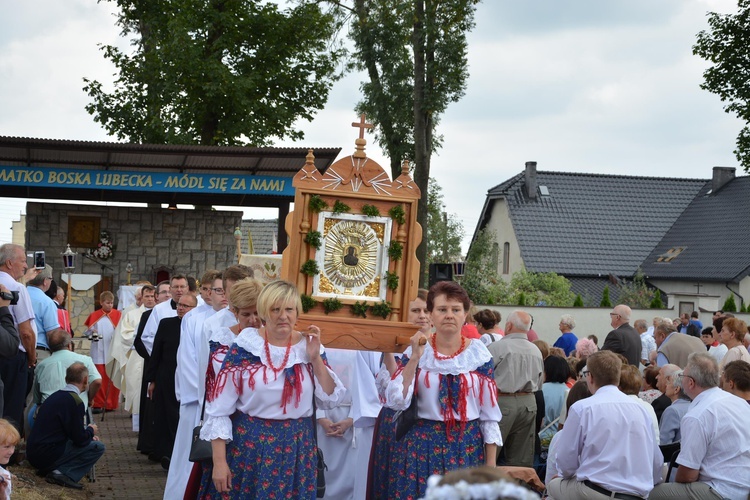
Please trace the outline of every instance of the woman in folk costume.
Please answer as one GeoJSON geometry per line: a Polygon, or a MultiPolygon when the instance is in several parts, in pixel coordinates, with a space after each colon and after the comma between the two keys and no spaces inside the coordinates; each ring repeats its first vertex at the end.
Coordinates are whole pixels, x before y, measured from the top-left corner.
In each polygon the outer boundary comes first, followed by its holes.
{"type": "Polygon", "coordinates": [[[492,357],[482,341],[464,338],[460,331],[471,303],[466,292],[455,282],[441,281],[432,286],[427,298],[427,307],[436,332],[429,336],[422,332],[415,334],[400,361],[400,365],[386,390],[386,405],[396,410],[406,410],[413,397],[417,398],[417,419],[413,426],[400,441],[394,442],[388,481],[389,485],[387,499],[424,497],[428,477],[434,474],[444,474],[451,470],[482,465],[495,466],[497,446],[503,444],[498,424],[502,416],[496,400],[497,389],[493,377],[492,357]]]}
{"type": "MultiPolygon", "coordinates": [[[[221,327],[215,331],[209,340],[209,361],[205,381],[205,394],[210,402],[215,395],[216,376],[220,371],[224,358],[239,334],[243,331],[247,330],[246,334],[257,333],[261,323],[257,310],[257,303],[264,283],[252,278],[237,281],[232,287],[228,297],[228,303],[230,310],[237,319],[237,324],[230,327],[221,327]]],[[[211,482],[212,469],[209,464],[203,464],[195,462],[184,499],[196,498],[200,484],[204,482],[200,477],[206,475],[205,481],[206,485],[211,482]]],[[[190,442],[179,444],[188,448],[185,452],[189,455],[190,442]]]]}
{"type": "Polygon", "coordinates": [[[302,333],[293,329],[302,308],[299,293],[293,284],[279,280],[265,286],[258,299],[258,313],[263,323],[259,332],[247,329],[240,333],[226,354],[206,409],[207,418],[201,432],[201,438],[213,441],[213,469],[211,478],[205,477],[201,489],[201,498],[268,498],[272,494],[278,498],[312,499],[316,498],[316,453],[313,420],[313,397],[318,407],[326,409],[337,406],[346,390],[327,365],[320,341],[320,329],[314,326],[302,333]]]}
{"type": "Polygon", "coordinates": [[[102,378],[102,385],[90,406],[95,409],[114,410],[118,407],[120,392],[114,385],[106,372],[106,362],[109,350],[110,350],[114,332],[121,318],[121,312],[113,308],[114,304],[114,296],[110,291],[105,291],[100,294],[99,300],[102,307],[90,314],[85,322],[92,339],[90,351],[90,355],[96,367],[102,378]]]}
{"type": "MultiPolygon", "coordinates": [[[[367,498],[372,500],[387,499],[389,470],[391,463],[391,454],[395,439],[393,423],[392,421],[395,410],[384,406],[380,412],[375,428],[372,447],[371,458],[368,471],[367,492],[367,498]]],[[[427,299],[428,291],[424,289],[419,289],[416,300],[410,301],[407,321],[418,326],[419,331],[427,335],[432,331],[432,325],[427,308],[427,299]]],[[[397,363],[393,354],[386,352],[383,356],[383,364],[376,378],[376,382],[383,402],[385,402],[385,390],[397,368],[397,363]]]]}

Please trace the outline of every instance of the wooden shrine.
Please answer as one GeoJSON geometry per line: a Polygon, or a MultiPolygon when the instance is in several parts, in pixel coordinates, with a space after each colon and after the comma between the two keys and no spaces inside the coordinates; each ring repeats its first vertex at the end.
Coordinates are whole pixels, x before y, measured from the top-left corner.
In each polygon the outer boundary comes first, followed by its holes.
{"type": "Polygon", "coordinates": [[[296,284],[303,297],[303,311],[296,325],[301,332],[313,323],[321,328],[323,344],[328,347],[389,352],[403,352],[418,327],[406,322],[409,304],[417,295],[420,266],[415,253],[422,237],[422,228],[417,222],[417,204],[422,194],[409,174],[408,162],[404,162],[400,176],[393,181],[381,166],[365,155],[364,129],[373,127],[362,116],[360,122],[351,124],[360,129],[354,154],[337,161],[322,175],[315,166],[313,152],[309,150],[304,167],[294,176],[295,198],[294,211],[287,216],[285,226],[290,245],[283,251],[282,278],[296,284]]]}

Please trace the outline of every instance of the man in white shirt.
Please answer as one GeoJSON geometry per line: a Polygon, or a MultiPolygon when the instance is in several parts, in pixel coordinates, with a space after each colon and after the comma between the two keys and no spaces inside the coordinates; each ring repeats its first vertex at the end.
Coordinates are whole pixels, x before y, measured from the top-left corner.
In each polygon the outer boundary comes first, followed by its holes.
{"type": "Polygon", "coordinates": [[[652,334],[649,333],[646,320],[639,319],[635,321],[633,326],[640,336],[642,348],[641,355],[641,362],[644,366],[648,365],[651,353],[656,352],[657,348],[655,340],[652,334]]]}
{"type": "Polygon", "coordinates": [[[8,243],[0,246],[0,283],[5,286],[8,290],[17,292],[19,297],[17,303],[9,306],[9,311],[13,317],[14,325],[20,336],[19,349],[15,357],[3,360],[0,364],[0,376],[4,385],[2,416],[12,421],[23,436],[23,416],[28,380],[28,371],[36,365],[36,351],[35,316],[31,300],[26,287],[20,284],[17,280],[24,276],[28,268],[25,249],[20,245],[8,243]]]}
{"type": "Polygon", "coordinates": [[[559,434],[556,458],[558,476],[550,482],[548,492],[557,500],[566,500],[620,498],[625,500],[647,498],[655,483],[661,482],[661,473],[663,457],[657,443],[650,416],[640,404],[618,390],[622,364],[618,356],[610,351],[600,351],[587,358],[587,365],[582,373],[593,396],[576,402],[569,410],[565,425],[559,434]]]}
{"type": "Polygon", "coordinates": [[[171,317],[175,317],[177,314],[176,308],[180,298],[183,295],[190,292],[187,277],[184,275],[178,274],[172,276],[170,280],[170,288],[171,300],[159,303],[154,307],[141,336],[141,340],[150,356],[153,346],[154,337],[160,321],[165,318],[171,317]]]}
{"type": "Polygon", "coordinates": [[[681,450],[677,459],[678,467],[675,482],[663,484],[655,487],[649,498],[657,500],[668,499],[747,499],[750,492],[750,436],[747,431],[747,424],[750,420],[750,405],[744,400],[719,388],[719,367],[714,357],[705,352],[691,354],[682,375],[682,386],[686,394],[694,400],[681,422],[681,450]]]}

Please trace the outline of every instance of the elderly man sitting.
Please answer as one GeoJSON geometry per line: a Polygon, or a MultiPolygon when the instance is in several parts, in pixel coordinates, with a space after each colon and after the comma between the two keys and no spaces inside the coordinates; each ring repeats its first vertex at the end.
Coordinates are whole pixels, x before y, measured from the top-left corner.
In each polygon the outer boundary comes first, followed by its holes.
{"type": "Polygon", "coordinates": [[[681,449],[677,462],[679,466],[676,475],[676,482],[659,485],[652,492],[650,498],[655,500],[668,499],[746,499],[750,493],[750,436],[747,431],[747,424],[750,420],[750,405],[745,401],[718,388],[720,378],[718,365],[714,357],[704,352],[690,355],[682,376],[683,391],[694,400],[681,422],[681,449]]]}
{"type": "Polygon", "coordinates": [[[27,458],[32,465],[45,475],[48,482],[81,490],[80,479],[85,475],[104,453],[105,448],[96,435],[98,431],[97,426],[93,424],[83,427],[85,409],[79,394],[86,391],[88,384],[88,370],[83,363],[75,362],[66,369],[66,386],[48,397],[39,410],[36,421],[27,442],[27,458]]]}

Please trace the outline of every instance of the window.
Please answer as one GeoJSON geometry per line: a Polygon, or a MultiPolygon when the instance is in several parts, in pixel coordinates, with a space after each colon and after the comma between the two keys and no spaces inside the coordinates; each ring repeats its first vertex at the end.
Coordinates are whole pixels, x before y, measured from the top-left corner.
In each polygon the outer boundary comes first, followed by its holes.
{"type": "Polygon", "coordinates": [[[494,242],[492,248],[492,253],[491,255],[493,268],[496,270],[498,269],[499,261],[499,244],[496,242],[494,242]]]}
{"type": "Polygon", "coordinates": [[[502,274],[509,274],[509,256],[510,246],[509,242],[505,242],[504,244],[503,257],[503,270],[502,274]]]}

